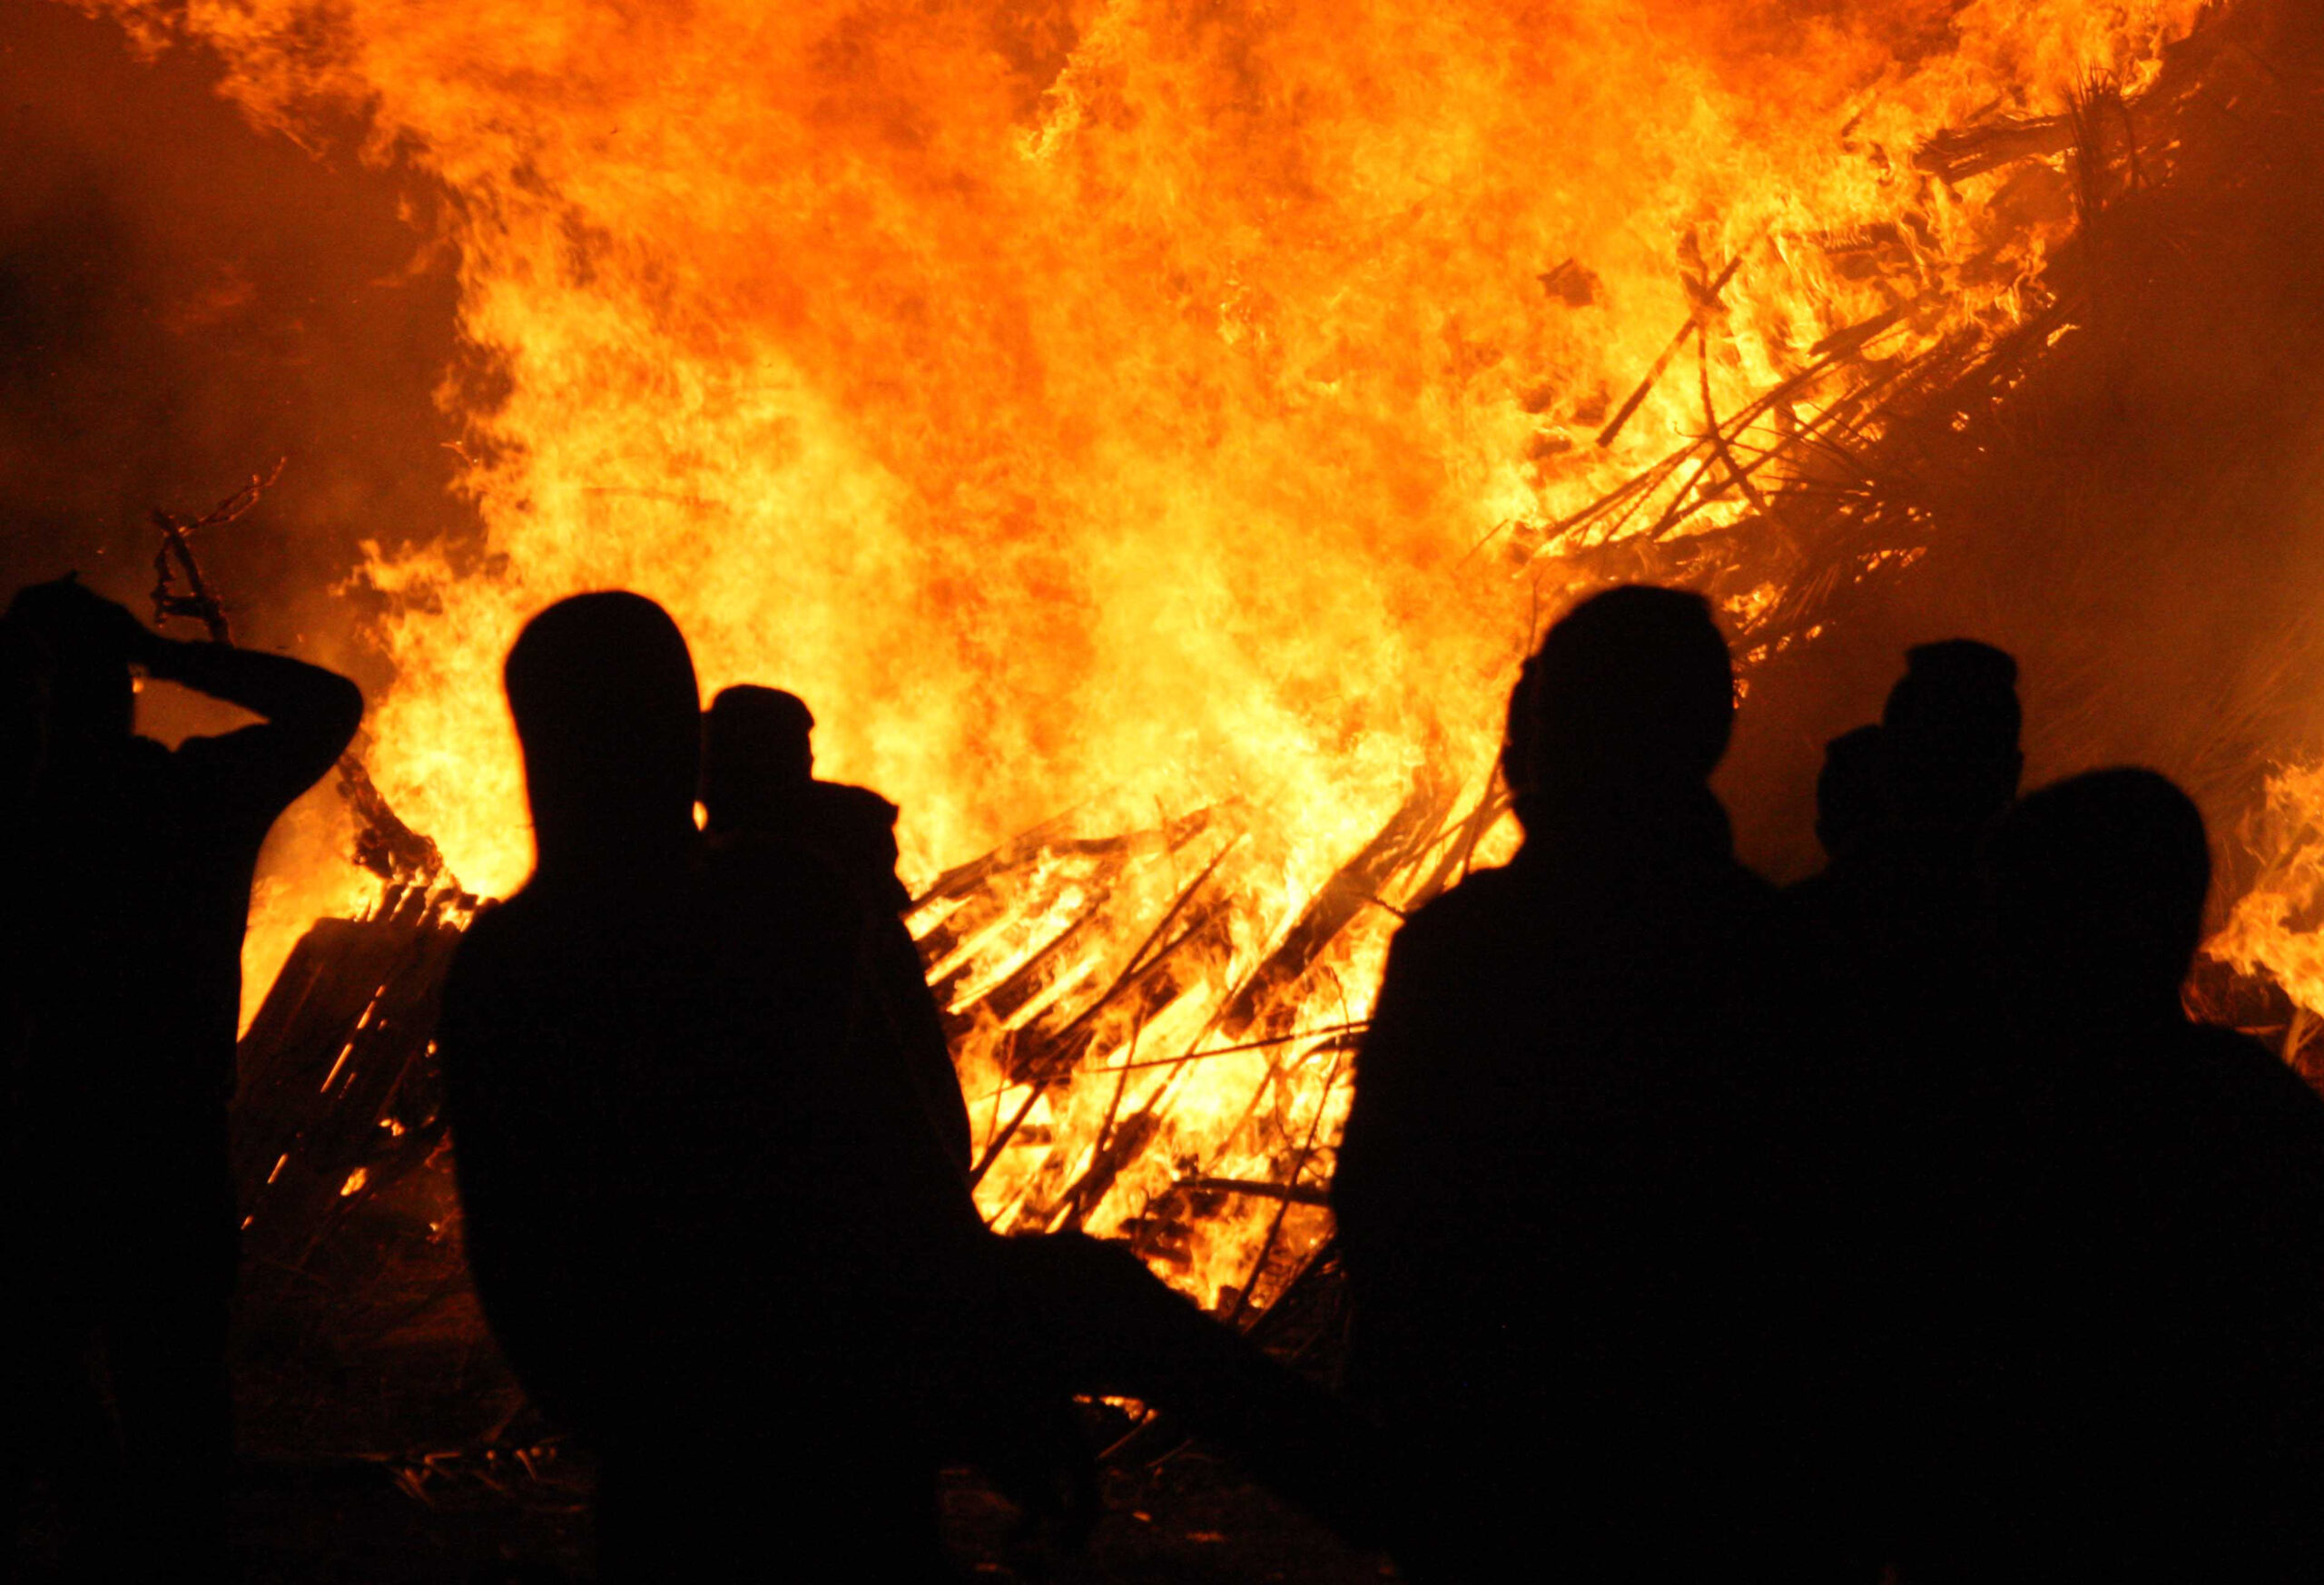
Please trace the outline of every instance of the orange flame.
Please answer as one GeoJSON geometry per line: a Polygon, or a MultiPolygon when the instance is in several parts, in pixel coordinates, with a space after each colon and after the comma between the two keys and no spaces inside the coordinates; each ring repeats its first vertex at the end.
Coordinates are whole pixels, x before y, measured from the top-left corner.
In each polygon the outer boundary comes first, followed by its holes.
{"type": "Polygon", "coordinates": [[[2310,1019],[2324,1015],[2324,931],[2317,928],[2324,914],[2324,764],[2282,766],[2268,778],[2263,802],[2241,833],[2243,843],[2260,863],[2260,872],[2205,949],[2206,953],[2246,974],[2270,977],[2310,1019]]]}
{"type": "MultiPolygon", "coordinates": [[[[816,707],[825,773],[875,784],[904,804],[907,863],[917,875],[1096,792],[1149,823],[1228,799],[1250,812],[1230,871],[1240,901],[1208,984],[1095,1044],[1069,1088],[1012,1090],[996,1043],[1123,968],[1158,906],[1118,909],[1048,1001],[982,1019],[961,1059],[988,1133],[1029,1108],[980,1189],[994,1214],[1051,1204],[1108,1127],[1171,1085],[1170,1123],[1086,1221],[1119,1227],[1189,1159],[1215,1177],[1269,1177],[1302,1137],[1328,1146],[1344,1104],[1341,1054],[1229,1053],[1189,1068],[1128,1068],[1134,1053],[1223,1045],[1218,1000],[1432,767],[1476,777],[1489,765],[1508,677],[1577,537],[1545,527],[1806,365],[1825,337],[1876,320],[1905,352],[1961,329],[2004,327],[2072,212],[2055,145],[1994,171],[1941,170],[1918,155],[1946,127],[2055,112],[2090,73],[2142,82],[2201,0],[1945,0],[1172,5],[1140,0],[626,5],[564,0],[195,0],[181,11],[112,0],[149,45],[190,34],[219,50],[231,93],[261,123],[302,131],[328,106],[361,110],[371,159],[409,161],[441,183],[440,225],[459,248],[464,334],[495,377],[444,389],[468,429],[486,544],[375,558],[364,575],[396,599],[380,635],[399,678],[375,713],[377,782],[473,889],[507,891],[529,862],[522,790],[497,668],[525,617],[575,589],[627,586],[665,602],[693,641],[706,688],[749,679],[793,688],[816,707]],[[1249,1096],[1274,1084],[1283,1106],[1260,1130],[1249,1096]]],[[[1088,907],[1072,875],[1033,873],[953,963],[967,1011],[1088,907]]],[[[1305,980],[1308,1027],[1360,1021],[1393,917],[1379,910],[1305,980]]],[[[1248,1276],[1197,1250],[1179,1273],[1207,1299],[1248,1276]]],[[[1168,898],[1179,876],[1159,860],[1107,881],[1168,898]]]]}

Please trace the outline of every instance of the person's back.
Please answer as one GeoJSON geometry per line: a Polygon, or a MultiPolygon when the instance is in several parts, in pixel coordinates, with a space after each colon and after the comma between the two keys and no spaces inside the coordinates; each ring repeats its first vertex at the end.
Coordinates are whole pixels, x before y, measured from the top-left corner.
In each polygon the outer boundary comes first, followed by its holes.
{"type": "Polygon", "coordinates": [[[344,679],[290,660],[212,645],[170,643],[144,630],[125,612],[68,583],[27,589],[15,603],[20,618],[58,649],[58,691],[42,785],[30,822],[37,836],[37,890],[53,913],[34,946],[51,1013],[42,1020],[53,1078],[102,1098],[109,1122],[133,1109],[158,1127],[184,1117],[189,1107],[216,1108],[231,1092],[241,988],[241,952],[258,852],[276,818],[333,764],[360,721],[361,695],[344,679]],[[263,723],[218,736],[189,738],[174,751],[127,730],[130,665],[262,714],[263,723]]]}
{"type": "MultiPolygon", "coordinates": [[[[611,1252],[600,1230],[635,1226],[645,1257],[674,1226],[785,1212],[752,1230],[758,1250],[811,1288],[822,1274],[844,1281],[852,1265],[891,1239],[922,1242],[978,1226],[958,1176],[898,1154],[894,1138],[929,1131],[907,1100],[855,1063],[864,1013],[862,924],[851,896],[823,867],[779,848],[709,864],[696,855],[658,871],[540,879],[481,916],[462,945],[448,993],[441,1037],[453,1093],[463,1191],[484,1223],[513,1217],[511,1258],[530,1260],[535,1230],[571,1225],[586,1246],[611,1252]],[[820,1214],[794,1221],[788,1213],[811,1202],[820,1214]]],[[[497,1233],[478,1229],[480,1263],[498,1261],[497,1233]]]]}
{"type": "Polygon", "coordinates": [[[896,805],[870,789],[813,779],[812,714],[794,694],[750,684],[723,689],[704,716],[702,797],[714,860],[742,877],[784,852],[811,854],[831,866],[852,891],[866,917],[872,1010],[884,1018],[890,1038],[883,1048],[901,1063],[949,1155],[964,1175],[970,1168],[970,1127],[940,1013],[927,983],[918,950],[901,916],[911,901],[897,875],[896,805]]]}
{"type": "Polygon", "coordinates": [[[1263,1478],[1366,1534],[1381,1523],[1364,1439],[1311,1390],[1167,1289],[1124,1250],[1072,1236],[1002,1242],[987,1232],[908,1078],[867,1008],[863,912],[832,867],[788,842],[740,843],[703,861],[690,821],[696,750],[691,662],[666,615],[635,596],[595,595],[560,603],[531,625],[507,664],[541,858],[525,889],[477,920],[454,963],[439,1028],[469,1255],[487,1314],[528,1392],[600,1449],[599,1532],[605,1577],[711,1578],[773,1544],[803,1577],[888,1579],[938,1572],[932,1478],[939,1454],[985,1460],[1046,1483],[1065,1394],[1120,1392],[1167,1406],[1254,1462],[1263,1478]]]}
{"type": "Polygon", "coordinates": [[[1992,1060],[2000,1045],[1987,965],[1975,856],[1980,837],[2011,803],[2022,766],[2015,662],[2003,651],[1959,638],[1910,650],[1906,673],[1891,690],[1881,724],[1834,740],[1819,787],[1819,830],[1832,856],[1826,871],[1786,891],[1782,908],[1802,950],[1803,989],[1830,1110],[1813,1144],[1813,1165],[1835,1218],[1826,1295],[1831,1399],[1843,1407],[1833,1435],[1849,1448],[1857,1491],[1848,1499],[1866,1556],[1888,1562],[1940,1550],[1961,1506],[1955,1451],[1965,1396],[1981,1390],[1975,1318],[1958,1307],[1995,1211],[1991,1203],[2012,1076],[1992,1060]]]}
{"type": "Polygon", "coordinates": [[[1958,639],[1913,648],[1906,673],[1890,693],[1881,724],[1834,739],[1818,788],[1818,829],[1832,857],[1827,870],[1789,892],[1789,910],[1828,964],[1830,988],[1868,1019],[1945,1017],[1982,999],[1980,905],[1975,863],[1978,841],[2013,800],[2023,764],[2015,662],[2004,653],[1972,640],[1958,639]]]}
{"type": "Polygon", "coordinates": [[[1584,1575],[1656,1575],[1715,1557],[1733,1558],[1739,1528],[1784,1519],[1744,1512],[1756,1479],[1719,1465],[1748,1442],[1765,1467],[1784,1458],[1753,1405],[1754,1374],[1767,1380],[1758,1261],[1777,1186],[1755,1151],[1778,1148],[1766,1137],[1771,999],[1778,988],[1770,891],[1733,858],[1727,822],[1706,781],[1724,748],[1733,704],[1725,647],[1699,599],[1669,591],[1625,588],[1588,602],[1552,630],[1513,700],[1507,765],[1528,841],[1510,867],[1476,875],[1414,916],[1398,935],[1364,1048],[1333,1192],[1357,1305],[1352,1380],[1432,1479],[1452,1576],[1524,1543],[1584,1575]]]}
{"type": "MultiPolygon", "coordinates": [[[[2009,1313],[2013,1393],[1992,1433],[1999,1524],[1988,1545],[2021,1573],[2070,1578],[2285,1580],[2310,1577],[2324,1534],[2314,1511],[2313,1484],[2324,1472],[2324,1101],[2256,1040],[2189,1021],[2178,997],[2198,939],[2210,866],[2201,818],[2183,794],[2153,772],[2119,770],[2083,775],[2029,797],[1995,835],[1990,859],[1995,924],[2028,1098],[2014,1182],[2023,1200],[1991,1300],[2009,1313]]],[[[1990,1577],[1993,1558],[1969,1557],[1958,1577],[1990,1577]]]]}

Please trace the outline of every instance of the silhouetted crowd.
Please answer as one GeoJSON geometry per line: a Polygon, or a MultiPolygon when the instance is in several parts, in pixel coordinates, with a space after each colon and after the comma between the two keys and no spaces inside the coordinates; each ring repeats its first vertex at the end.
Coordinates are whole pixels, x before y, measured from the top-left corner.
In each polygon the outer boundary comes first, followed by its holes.
{"type": "MultiPolygon", "coordinates": [[[[490,1325],[529,1396],[596,1456],[598,1570],[606,1580],[945,1579],[935,1476],[964,1463],[1070,1538],[1095,1518],[1097,1478],[1074,1398],[1111,1393],[1147,1402],[1416,1580],[2305,1580],[2324,1560],[2324,1102],[2260,1043],[2181,1010],[2211,875],[2201,817],[2153,772],[2101,770],[2018,798],[2020,713],[2011,657],[1967,639],[1915,648],[1879,721],[1833,741],[1817,791],[1825,871],[1779,891],[1739,862],[1710,778],[1728,747],[1737,692],[1727,645],[1699,596],[1633,586],[1588,598],[1550,630],[1512,694],[1502,767],[1525,842],[1413,914],[1396,936],[1364,1048],[1331,1196],[1354,1314],[1344,1390],[1314,1386],[1174,1294],[1120,1246],[1073,1235],[997,1237],[972,1203],[969,1121],[896,878],[895,807],[870,791],[816,780],[807,705],[776,689],[733,687],[704,711],[685,641],[658,605],[625,592],[575,596],[528,624],[505,667],[537,838],[532,878],[467,931],[438,1029],[471,1268],[490,1325]]],[[[8,1495],[51,1494],[75,1579],[219,1579],[231,1440],[225,1344],[238,1223],[225,1156],[242,934],[259,843],[352,740],[363,706],[352,684],[292,659],[162,637],[68,579],[21,591],[0,626],[0,765],[11,944],[0,979],[9,1203],[8,1495]],[[260,724],[167,749],[133,733],[137,671],[242,706],[260,724]]]]}

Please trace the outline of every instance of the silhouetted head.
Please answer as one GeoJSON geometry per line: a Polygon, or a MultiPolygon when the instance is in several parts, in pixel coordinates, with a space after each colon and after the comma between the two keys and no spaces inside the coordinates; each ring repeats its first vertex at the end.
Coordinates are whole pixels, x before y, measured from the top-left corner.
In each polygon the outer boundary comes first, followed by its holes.
{"type": "Polygon", "coordinates": [[[1827,855],[1837,860],[1857,847],[1882,824],[1885,815],[1884,728],[1866,724],[1830,740],[1825,746],[1825,759],[1816,786],[1816,835],[1827,855]]]}
{"type": "Polygon", "coordinates": [[[2018,743],[2023,714],[2015,690],[2017,665],[2008,653],[1973,640],[1956,639],[1918,646],[1907,652],[1908,669],[1888,696],[1883,718],[1890,816],[1897,824],[1912,829],[1974,835],[2003,813],[2015,795],[2024,764],[2018,743]]]}
{"type": "Polygon", "coordinates": [[[814,719],[803,701],[792,693],[744,684],[728,688],[717,694],[703,721],[703,768],[701,793],[710,832],[768,826],[778,822],[780,809],[812,782],[813,760],[811,738],[814,719]]]}
{"type": "Polygon", "coordinates": [[[2175,1015],[2180,989],[2199,943],[2211,868],[2203,821],[2191,801],[2165,777],[2148,770],[2125,767],[2082,774],[2027,796],[1997,827],[1985,848],[1997,948],[2007,980],[2025,1003],[2082,1022],[2175,1015]]]}
{"type": "Polygon", "coordinates": [[[675,623],[658,605],[634,593],[608,592],[576,596],[556,603],[529,622],[507,657],[504,678],[523,752],[540,869],[600,868],[663,860],[683,853],[694,835],[693,814],[700,756],[699,696],[690,653],[675,623]]]}
{"type": "Polygon", "coordinates": [[[133,635],[142,630],[129,613],[83,586],[74,576],[27,586],[16,593],[7,616],[38,644],[48,658],[51,733],[59,743],[78,743],[125,739],[133,732],[135,691],[131,669],[133,635]]]}
{"type": "Polygon", "coordinates": [[[1551,627],[1512,694],[1503,764],[1521,820],[1564,813],[1593,817],[1702,791],[1728,746],[1734,711],[1733,676],[1727,645],[1703,598],[1690,592],[1631,585],[1594,595],[1551,627]]]}

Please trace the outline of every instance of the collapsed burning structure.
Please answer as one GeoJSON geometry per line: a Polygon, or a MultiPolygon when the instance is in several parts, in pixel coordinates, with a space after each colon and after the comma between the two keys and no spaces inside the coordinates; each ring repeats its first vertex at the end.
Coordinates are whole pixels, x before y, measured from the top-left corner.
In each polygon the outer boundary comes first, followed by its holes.
{"type": "MultiPolygon", "coordinates": [[[[2053,531],[2059,558],[2086,556],[2112,500],[2089,432],[2173,398],[2155,384],[2206,294],[2270,291],[2324,207],[2324,59],[2296,6],[2132,5],[1672,8],[1364,22],[1105,5],[762,20],[712,6],[684,23],[569,8],[517,17],[286,6],[122,15],[150,43],[186,30],[218,45],[234,96],[269,123],[298,127],[323,103],[366,106],[375,146],[434,173],[462,260],[465,329],[490,378],[447,393],[468,419],[486,544],[371,563],[399,673],[368,757],[381,793],[443,847],[375,842],[360,919],[275,920],[257,967],[282,966],[245,1034],[240,1141],[253,1312],[356,1337],[473,1347],[428,1039],[436,987],[468,911],[522,876],[525,841],[494,667],[524,614],[573,586],[625,583],[665,599],[698,643],[710,683],[758,677],[800,688],[836,726],[838,763],[903,798],[922,882],[911,922],[947,1014],[975,1126],[980,1201],[998,1226],[1118,1235],[1217,1313],[1248,1322],[1314,1275],[1330,1234],[1323,1200],[1354,1048],[1397,919],[1515,840],[1492,777],[1496,703],[1542,611],[1620,578],[1685,581],[1722,603],[1759,704],[1797,696],[1820,656],[1877,645],[1951,557],[2024,566],[1978,543],[2079,492],[2053,531]],[[1773,27],[1805,27],[1817,50],[1770,56],[1773,27]]],[[[2316,804],[2297,771],[2274,783],[2275,839],[2244,854],[2212,996],[2304,1041],[2316,804]]],[[[2222,714],[2269,706],[2180,770],[2220,812],[2260,806],[2267,756],[2301,747],[2309,703],[2257,684],[2223,689],[2222,714]]],[[[2173,454],[2189,503],[2232,467],[2216,414],[2180,412],[2216,459],[2173,454]]],[[[2307,300],[2280,292],[2255,318],[2301,347],[2307,300]]]]}

